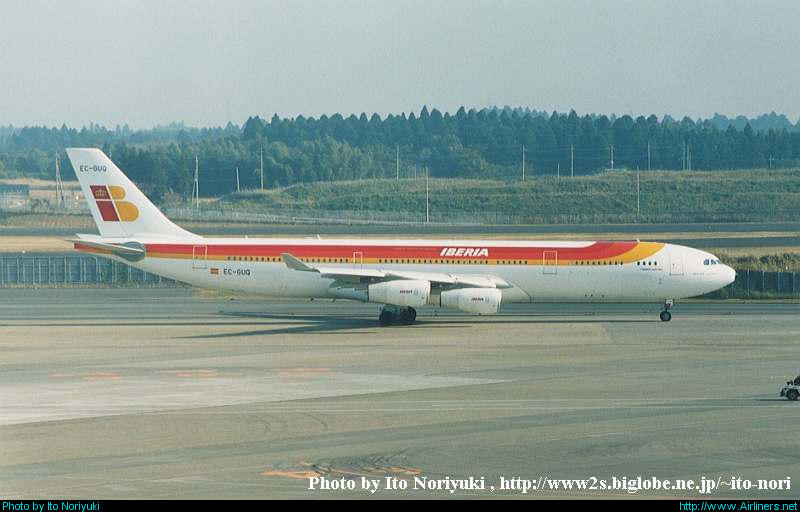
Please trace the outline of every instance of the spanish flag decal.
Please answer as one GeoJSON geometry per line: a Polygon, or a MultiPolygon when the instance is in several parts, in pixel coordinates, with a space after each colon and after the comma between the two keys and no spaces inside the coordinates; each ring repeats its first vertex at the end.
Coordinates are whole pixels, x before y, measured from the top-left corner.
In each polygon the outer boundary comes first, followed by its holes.
{"type": "Polygon", "coordinates": [[[210,268],[210,273],[213,275],[219,275],[219,268],[210,268]]]}
{"type": "Polygon", "coordinates": [[[124,188],[118,186],[90,185],[91,190],[103,220],[109,222],[131,222],[136,220],[139,215],[139,209],[132,203],[124,200],[126,193],[124,188]]]}

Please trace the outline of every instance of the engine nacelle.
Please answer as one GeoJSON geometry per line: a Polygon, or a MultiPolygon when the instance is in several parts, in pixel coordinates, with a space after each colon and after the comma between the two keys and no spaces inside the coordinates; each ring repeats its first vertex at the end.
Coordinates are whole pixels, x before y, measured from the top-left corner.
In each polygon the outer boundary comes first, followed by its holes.
{"type": "Polygon", "coordinates": [[[466,312],[489,315],[498,313],[502,298],[502,293],[499,289],[493,288],[463,288],[440,292],[440,303],[441,307],[456,309],[466,312]]]}
{"type": "Polygon", "coordinates": [[[368,285],[368,301],[399,306],[409,306],[413,307],[422,306],[427,303],[430,292],[431,285],[429,281],[423,280],[401,280],[403,279],[377,283],[368,285]]]}

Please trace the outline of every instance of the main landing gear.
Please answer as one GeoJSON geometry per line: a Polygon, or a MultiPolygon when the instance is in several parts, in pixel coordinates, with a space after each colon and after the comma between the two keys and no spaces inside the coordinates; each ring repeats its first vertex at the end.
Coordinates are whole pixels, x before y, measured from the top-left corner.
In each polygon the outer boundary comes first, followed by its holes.
{"type": "Polygon", "coordinates": [[[669,310],[674,304],[674,299],[666,299],[664,305],[664,310],[660,314],[660,320],[663,322],[669,322],[671,319],[671,314],[669,310]]]}
{"type": "Polygon", "coordinates": [[[416,318],[416,312],[414,308],[410,307],[386,306],[381,311],[379,317],[380,326],[386,326],[394,324],[405,325],[409,325],[413,324],[416,318]]]}

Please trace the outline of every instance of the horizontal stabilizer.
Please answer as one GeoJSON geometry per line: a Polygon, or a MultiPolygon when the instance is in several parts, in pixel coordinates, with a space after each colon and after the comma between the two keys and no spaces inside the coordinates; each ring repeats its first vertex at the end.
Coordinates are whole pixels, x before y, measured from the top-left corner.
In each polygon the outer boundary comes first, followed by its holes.
{"type": "Polygon", "coordinates": [[[130,261],[138,261],[144,258],[146,254],[144,246],[136,242],[130,242],[122,244],[118,244],[80,239],[70,239],[69,242],[73,243],[75,248],[79,250],[83,248],[88,248],[110,253],[114,255],[122,257],[130,261]]]}

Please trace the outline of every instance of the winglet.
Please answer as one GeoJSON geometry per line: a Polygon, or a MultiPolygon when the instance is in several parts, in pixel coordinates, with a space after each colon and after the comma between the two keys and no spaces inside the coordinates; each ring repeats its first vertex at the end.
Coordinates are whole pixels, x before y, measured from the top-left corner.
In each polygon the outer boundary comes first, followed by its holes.
{"type": "Polygon", "coordinates": [[[308,271],[317,272],[318,270],[308,265],[299,259],[295,257],[289,253],[281,253],[281,257],[288,268],[295,270],[304,271],[308,271]]]}

